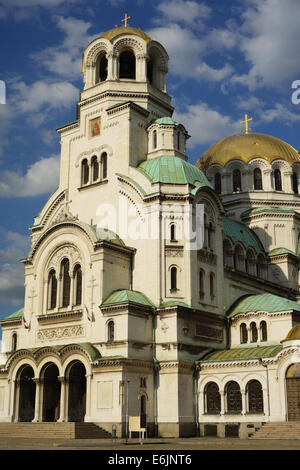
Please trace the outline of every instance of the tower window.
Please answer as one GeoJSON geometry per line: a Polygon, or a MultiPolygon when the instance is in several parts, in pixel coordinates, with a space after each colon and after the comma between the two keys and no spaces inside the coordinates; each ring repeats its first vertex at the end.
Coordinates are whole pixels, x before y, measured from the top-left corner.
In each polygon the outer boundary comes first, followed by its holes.
{"type": "Polygon", "coordinates": [[[250,324],[251,338],[251,342],[253,343],[258,341],[258,333],[257,329],[256,324],[257,323],[253,322],[250,324]]]}
{"type": "Polygon", "coordinates": [[[282,182],[281,171],[279,169],[275,169],[274,173],[275,189],[277,191],[282,191],[282,182]]]}
{"type": "Polygon", "coordinates": [[[241,182],[241,173],[239,169],[235,169],[233,172],[233,192],[237,192],[241,191],[242,187],[241,182]]]}
{"type": "Polygon", "coordinates": [[[125,51],[120,54],[119,64],[120,62],[120,67],[119,78],[122,79],[135,79],[136,77],[136,61],[135,56],[132,52],[128,51],[125,51]]]}
{"type": "Polygon", "coordinates": [[[106,179],[107,177],[107,153],[103,153],[101,156],[101,161],[102,175],[102,179],[106,179]]]}
{"type": "Polygon", "coordinates": [[[221,194],[222,190],[221,189],[221,175],[218,171],[215,175],[215,190],[217,194],[221,194]]]}
{"type": "Polygon", "coordinates": [[[297,194],[299,193],[298,188],[298,178],[296,173],[294,172],[293,171],[292,178],[292,183],[293,191],[296,195],[297,194]]]}
{"type": "Polygon", "coordinates": [[[62,278],[62,306],[65,307],[69,306],[70,302],[70,289],[71,281],[69,271],[69,261],[66,257],[62,262],[61,266],[62,278]]]}
{"type": "Polygon", "coordinates": [[[89,167],[87,159],[84,159],[82,162],[82,184],[84,185],[88,183],[89,181],[89,167]]]}
{"type": "Polygon", "coordinates": [[[177,149],[180,150],[180,133],[178,130],[177,135],[177,149]]]}
{"type": "Polygon", "coordinates": [[[57,295],[57,282],[55,270],[51,270],[49,274],[48,282],[49,296],[49,304],[48,304],[50,309],[54,309],[56,307],[57,295]]]}
{"type": "Polygon", "coordinates": [[[91,162],[92,172],[92,176],[93,182],[97,181],[99,177],[99,165],[96,156],[93,156],[91,162]]]}
{"type": "Polygon", "coordinates": [[[260,168],[255,168],[254,171],[254,189],[257,190],[261,190],[263,189],[262,180],[262,174],[260,168]]]}
{"type": "Polygon", "coordinates": [[[155,129],[153,132],[153,149],[156,149],[157,147],[157,132],[155,129]]]}
{"type": "Polygon", "coordinates": [[[77,264],[74,270],[75,286],[75,305],[81,305],[82,301],[82,273],[81,266],[77,264]]]}
{"type": "Polygon", "coordinates": [[[15,333],[13,333],[12,338],[12,352],[15,352],[17,349],[17,334],[15,333]]]}
{"type": "Polygon", "coordinates": [[[203,298],[205,293],[204,289],[204,285],[205,273],[203,269],[200,269],[199,276],[199,285],[200,289],[199,291],[200,299],[202,299],[203,298]]]}
{"type": "Polygon", "coordinates": [[[242,344],[246,344],[248,341],[248,334],[247,327],[245,323],[242,323],[240,326],[240,343],[242,344]]]}
{"type": "Polygon", "coordinates": [[[214,274],[212,273],[211,272],[209,277],[210,291],[210,296],[213,297],[214,295],[214,274]]]}
{"type": "Polygon", "coordinates": [[[177,269],[176,267],[172,267],[171,270],[171,290],[177,290],[177,269]]]}
{"type": "Polygon", "coordinates": [[[109,321],[107,328],[108,328],[108,340],[109,342],[113,342],[114,341],[115,333],[114,325],[114,321],[109,321]]]}
{"type": "Polygon", "coordinates": [[[174,224],[173,223],[170,227],[170,240],[172,241],[176,241],[176,225],[174,224]]]}
{"type": "Polygon", "coordinates": [[[260,325],[261,341],[267,341],[267,325],[265,321],[261,321],[260,325]]]}
{"type": "Polygon", "coordinates": [[[108,69],[108,62],[106,57],[104,54],[101,59],[99,65],[99,81],[102,82],[106,80],[107,79],[108,69]]]}

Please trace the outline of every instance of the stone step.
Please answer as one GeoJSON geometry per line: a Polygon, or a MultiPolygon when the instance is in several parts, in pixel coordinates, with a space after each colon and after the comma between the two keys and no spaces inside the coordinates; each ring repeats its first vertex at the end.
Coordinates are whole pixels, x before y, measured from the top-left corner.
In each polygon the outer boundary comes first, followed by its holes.
{"type": "Polygon", "coordinates": [[[286,439],[284,440],[291,439],[296,439],[294,440],[300,439],[300,422],[279,422],[275,423],[273,422],[271,423],[267,423],[263,425],[260,429],[248,436],[250,440],[251,439],[268,439],[279,440],[286,439]]]}
{"type": "Polygon", "coordinates": [[[31,438],[50,438],[75,439],[96,439],[111,438],[111,434],[106,431],[96,424],[94,423],[46,423],[0,423],[0,437],[31,438]]]}

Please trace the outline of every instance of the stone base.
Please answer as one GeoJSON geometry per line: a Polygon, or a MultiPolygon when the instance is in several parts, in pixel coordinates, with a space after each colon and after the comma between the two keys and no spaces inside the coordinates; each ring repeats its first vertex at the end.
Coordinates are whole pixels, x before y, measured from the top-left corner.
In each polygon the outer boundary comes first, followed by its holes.
{"type": "Polygon", "coordinates": [[[158,437],[195,437],[197,434],[196,423],[190,423],[185,422],[181,423],[159,423],[158,426],[158,437]]]}
{"type": "Polygon", "coordinates": [[[259,422],[251,423],[228,422],[222,423],[200,423],[200,436],[203,437],[220,437],[218,438],[235,437],[245,439],[249,437],[253,432],[261,427],[263,423],[259,422]]]}

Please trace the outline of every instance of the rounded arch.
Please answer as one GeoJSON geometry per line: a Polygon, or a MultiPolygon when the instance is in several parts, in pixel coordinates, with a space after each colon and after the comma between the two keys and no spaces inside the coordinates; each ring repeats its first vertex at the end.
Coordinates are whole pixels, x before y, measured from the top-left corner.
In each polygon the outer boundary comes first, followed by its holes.
{"type": "Polygon", "coordinates": [[[30,422],[34,419],[35,407],[35,403],[36,385],[34,381],[34,371],[33,367],[29,364],[24,364],[20,366],[17,372],[17,387],[15,391],[15,405],[17,409],[15,410],[15,414],[17,414],[18,421],[23,422],[30,422]]]}
{"type": "Polygon", "coordinates": [[[234,268],[237,270],[241,271],[245,271],[245,250],[243,246],[239,243],[237,243],[234,248],[234,268]]]}
{"type": "Polygon", "coordinates": [[[251,413],[263,413],[264,411],[263,389],[260,381],[256,379],[252,379],[247,383],[246,388],[246,393],[248,404],[248,412],[251,413]]]}
{"type": "Polygon", "coordinates": [[[119,55],[119,79],[136,79],[136,59],[134,51],[130,49],[124,49],[119,55]]]}
{"type": "Polygon", "coordinates": [[[47,422],[54,422],[58,421],[60,414],[60,398],[61,384],[58,378],[59,376],[59,367],[55,363],[51,361],[47,361],[43,366],[40,373],[40,377],[43,385],[43,396],[42,417],[42,421],[47,422]]]}
{"type": "Polygon", "coordinates": [[[223,241],[223,249],[224,265],[229,267],[233,267],[234,265],[234,261],[233,257],[234,251],[234,247],[232,242],[229,238],[225,238],[223,241]]]}
{"type": "Polygon", "coordinates": [[[242,410],[242,397],[239,383],[233,380],[226,383],[225,387],[226,405],[227,409],[226,411],[230,413],[240,413],[242,410]]]}
{"type": "Polygon", "coordinates": [[[68,384],[68,422],[83,422],[86,412],[86,376],[87,372],[84,364],[79,360],[75,359],[69,363],[66,369],[66,377],[68,384]]]}
{"type": "Polygon", "coordinates": [[[251,275],[256,277],[257,273],[256,254],[253,248],[252,249],[251,247],[247,249],[246,254],[245,262],[246,272],[251,275]]]}
{"type": "Polygon", "coordinates": [[[145,43],[143,40],[134,39],[133,37],[124,37],[121,39],[117,39],[113,46],[113,54],[117,56],[119,56],[123,51],[127,50],[131,50],[134,54],[136,56],[139,54],[145,54],[146,50],[145,43]]]}
{"type": "Polygon", "coordinates": [[[219,414],[221,411],[221,397],[219,389],[219,387],[216,382],[210,381],[205,385],[204,390],[204,407],[205,413],[212,414],[219,414]]]}

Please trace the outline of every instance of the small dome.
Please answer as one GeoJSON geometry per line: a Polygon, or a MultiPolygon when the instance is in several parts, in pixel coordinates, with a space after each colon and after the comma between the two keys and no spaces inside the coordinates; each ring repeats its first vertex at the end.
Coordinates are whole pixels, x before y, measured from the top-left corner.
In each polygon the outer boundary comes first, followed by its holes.
{"type": "Polygon", "coordinates": [[[189,184],[197,186],[206,186],[212,188],[212,187],[203,172],[191,164],[179,157],[173,156],[162,156],[142,162],[137,169],[143,173],[152,183],[181,184],[189,184]]]}
{"type": "Polygon", "coordinates": [[[196,162],[196,166],[205,171],[210,166],[214,164],[226,165],[230,161],[236,159],[241,160],[246,164],[255,158],[262,158],[271,163],[274,159],[283,159],[291,165],[296,162],[300,162],[300,156],[299,152],[287,143],[275,137],[258,133],[239,134],[227,137],[215,144],[202,155],[196,162]]]}
{"type": "Polygon", "coordinates": [[[104,38],[110,41],[111,41],[116,37],[123,34],[135,35],[141,38],[146,42],[148,43],[148,42],[152,41],[152,38],[146,33],[140,29],[127,26],[127,27],[123,26],[121,27],[117,27],[103,33],[100,37],[100,38],[104,38]]]}
{"type": "Polygon", "coordinates": [[[283,341],[296,340],[300,340],[300,324],[297,324],[290,330],[283,341]]]}

